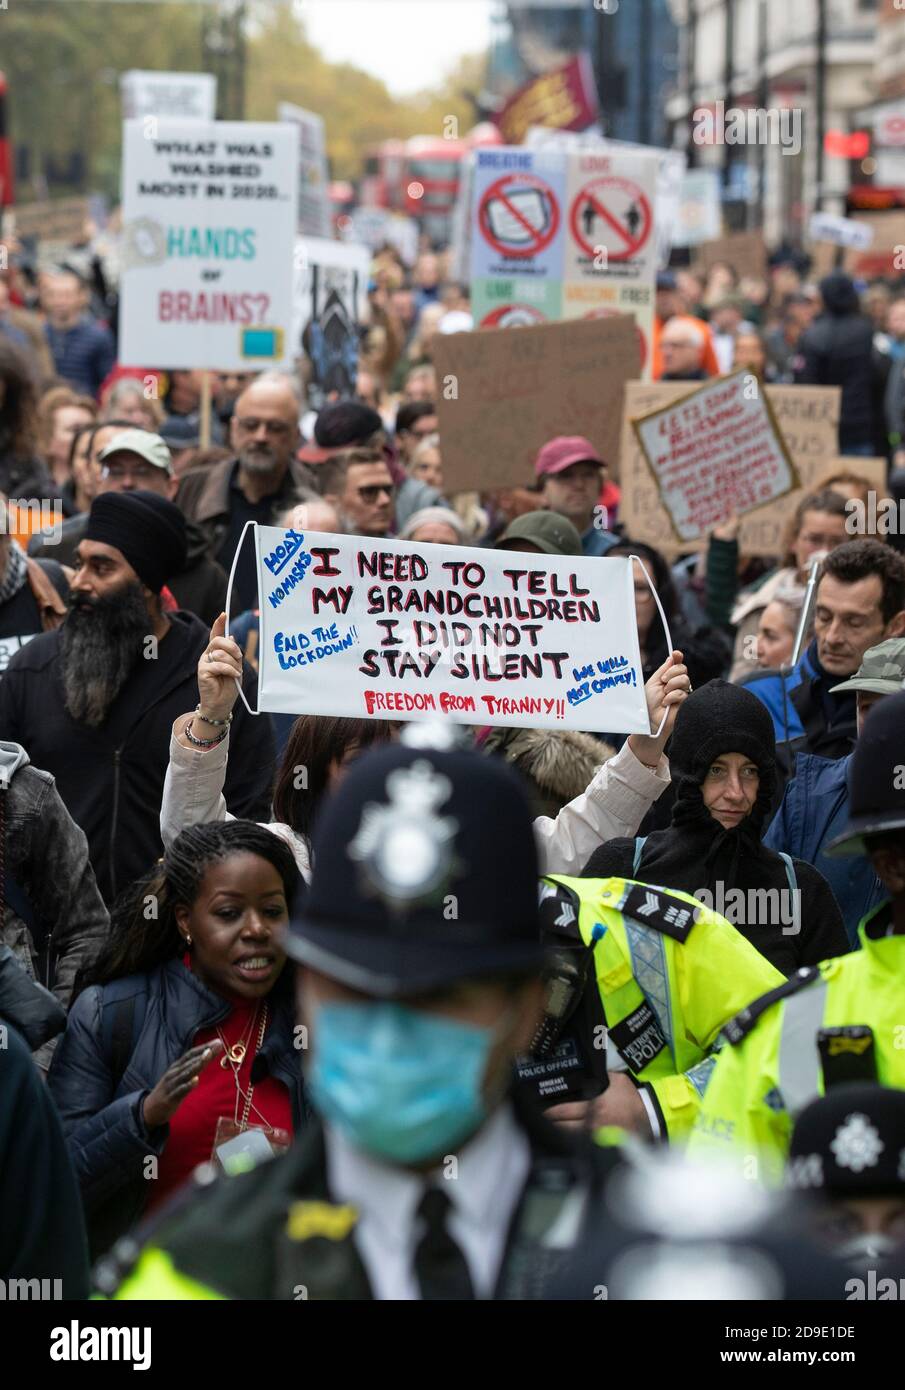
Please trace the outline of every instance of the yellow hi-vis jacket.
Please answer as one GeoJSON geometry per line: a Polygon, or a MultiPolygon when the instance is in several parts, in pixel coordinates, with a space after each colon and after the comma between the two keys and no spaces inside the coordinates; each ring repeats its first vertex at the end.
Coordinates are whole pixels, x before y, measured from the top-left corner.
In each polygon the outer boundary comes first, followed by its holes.
{"type": "Polygon", "coordinates": [[[673,1142],[688,1138],[715,1061],[711,1051],[724,1025],[746,1004],[783,983],[784,977],[725,919],[682,891],[650,887],[620,878],[594,879],[552,875],[542,881],[542,917],[554,932],[579,934],[584,946],[593,950],[596,982],[606,1020],[608,1045],[615,1048],[641,1089],[654,1133],[673,1142]]]}
{"type": "Polygon", "coordinates": [[[876,1081],[885,1087],[905,1088],[905,935],[889,935],[889,902],[877,906],[859,925],[860,950],[796,972],[783,988],[753,1002],[725,1030],[726,1040],[691,1139],[690,1152],[702,1160],[729,1157],[746,1174],[771,1187],[783,1182],[794,1120],[803,1108],[826,1090],[828,1068],[862,1056],[868,1048],[876,1081]]]}

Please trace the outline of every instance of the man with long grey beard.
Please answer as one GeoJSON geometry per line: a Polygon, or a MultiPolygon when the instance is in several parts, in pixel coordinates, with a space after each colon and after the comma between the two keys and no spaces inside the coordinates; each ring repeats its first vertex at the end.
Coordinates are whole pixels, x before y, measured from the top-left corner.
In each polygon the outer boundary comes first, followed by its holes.
{"type": "MultiPolygon", "coordinates": [[[[93,502],[70,590],[68,614],[60,630],[37,636],[10,661],[0,694],[0,737],[23,744],[35,765],[53,774],[66,808],[85,833],[99,889],[107,904],[160,856],[159,815],[173,720],[197,701],[196,666],[210,636],[205,625],[187,611],[164,612],[160,590],[185,565],[185,520],[176,505],[153,492],[104,493],[93,502]]],[[[273,742],[269,719],[250,719],[241,704],[235,715],[230,762],[224,793],[229,811],[238,816],[267,819],[273,770],[273,742]]],[[[255,674],[246,666],[244,685],[247,697],[254,698],[255,674]]]]}

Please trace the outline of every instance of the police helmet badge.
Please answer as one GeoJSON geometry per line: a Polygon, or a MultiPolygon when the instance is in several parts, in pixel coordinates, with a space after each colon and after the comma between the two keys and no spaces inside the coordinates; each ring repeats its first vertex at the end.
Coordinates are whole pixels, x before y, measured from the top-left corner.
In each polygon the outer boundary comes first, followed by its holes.
{"type": "Polygon", "coordinates": [[[460,824],[454,817],[438,815],[439,808],[449,800],[453,783],[424,759],[419,759],[406,768],[397,768],[387,775],[386,786],[388,804],[366,803],[357,834],[348,846],[349,857],[359,865],[366,891],[399,913],[439,898],[455,872],[460,868],[454,849],[454,838],[460,824]]]}

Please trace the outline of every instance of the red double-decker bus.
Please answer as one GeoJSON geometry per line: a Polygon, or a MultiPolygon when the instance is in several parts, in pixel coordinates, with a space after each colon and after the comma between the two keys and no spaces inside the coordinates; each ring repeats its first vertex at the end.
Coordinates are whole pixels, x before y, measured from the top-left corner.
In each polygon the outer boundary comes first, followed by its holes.
{"type": "Polygon", "coordinates": [[[502,143],[502,137],[496,127],[486,124],[477,126],[462,139],[448,139],[431,136],[416,136],[406,140],[386,141],[372,148],[366,161],[364,186],[368,189],[368,199],[377,205],[416,218],[433,241],[448,240],[452,215],[458,195],[462,160],[469,150],[481,145],[502,143]]]}

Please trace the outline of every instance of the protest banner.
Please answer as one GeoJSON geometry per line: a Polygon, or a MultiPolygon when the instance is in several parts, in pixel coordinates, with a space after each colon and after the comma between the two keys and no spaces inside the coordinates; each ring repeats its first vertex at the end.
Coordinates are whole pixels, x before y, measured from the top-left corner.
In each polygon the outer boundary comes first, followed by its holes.
{"type": "Polygon", "coordinates": [[[730,514],[742,515],[791,491],[799,482],[793,463],[760,382],[744,369],[703,384],[681,400],[633,420],[633,426],[645,456],[655,476],[677,537],[681,543],[702,538],[730,514]]]}
{"type": "Polygon", "coordinates": [[[533,479],[534,458],[543,443],[558,435],[585,435],[598,447],[604,460],[616,460],[625,383],[638,376],[640,357],[636,326],[627,315],[607,318],[524,327],[510,333],[478,332],[437,336],[431,347],[439,383],[438,410],[446,485],[449,491],[520,486],[533,479]]]}
{"type": "Polygon", "coordinates": [[[568,219],[562,310],[564,319],[602,317],[617,313],[631,314],[638,328],[642,374],[651,360],[657,254],[654,220],[659,162],[655,152],[624,154],[581,153],[568,157],[568,219]]]}
{"type": "Polygon", "coordinates": [[[125,122],[123,173],[123,260],[120,313],[120,361],[123,365],[244,371],[277,365],[289,359],[298,168],[298,131],[294,123],[180,122],[148,118],[125,122]]]}
{"type": "Polygon", "coordinates": [[[293,299],[292,354],[305,354],[310,365],[308,381],[311,403],[315,408],[334,390],[345,396],[354,394],[358,363],[359,325],[366,311],[370,256],[368,248],[320,238],[307,237],[297,239],[295,251],[295,277],[293,299]]]}
{"type": "Polygon", "coordinates": [[[3,217],[4,235],[13,235],[24,240],[33,238],[45,243],[52,242],[64,244],[79,243],[84,239],[86,223],[90,216],[89,200],[85,197],[74,197],[44,202],[17,205],[5,211],[3,217]]]}
{"type": "Polygon", "coordinates": [[[249,522],[241,544],[255,542],[260,612],[258,711],[409,720],[439,718],[465,723],[647,733],[649,729],[635,617],[633,560],[551,556],[303,532],[249,522]]]}
{"type": "Polygon", "coordinates": [[[874,229],[860,221],[822,212],[815,212],[810,218],[808,230],[810,239],[815,242],[827,242],[835,246],[865,250],[871,246],[875,235],[874,229]]]}
{"type": "Polygon", "coordinates": [[[767,252],[764,237],[760,231],[733,234],[706,241],[696,248],[696,266],[706,274],[716,263],[726,263],[734,267],[740,279],[746,278],[763,279],[767,276],[767,252]]]}
{"type": "Polygon", "coordinates": [[[846,252],[844,266],[848,274],[863,278],[892,275],[905,269],[905,211],[901,210],[889,210],[880,212],[856,214],[853,220],[873,232],[872,244],[866,249],[854,249],[846,252]]]}
{"type": "MultiPolygon", "coordinates": [[[[668,265],[674,238],[681,214],[682,191],[687,170],[687,155],[681,151],[615,139],[602,135],[596,128],[579,133],[547,129],[541,126],[531,126],[525,138],[525,146],[535,149],[558,149],[572,154],[583,153],[653,157],[657,162],[654,221],[658,265],[661,270],[668,265]]],[[[718,220],[711,235],[719,235],[718,220]]]]}
{"type": "Polygon", "coordinates": [[[288,102],[280,102],[278,106],[278,120],[295,122],[299,131],[299,194],[297,230],[305,236],[330,237],[330,221],[326,153],[325,122],[319,115],[288,102]]]}
{"type": "Polygon", "coordinates": [[[514,93],[494,118],[507,145],[519,145],[532,125],[567,131],[581,131],[592,125],[597,119],[599,106],[592,64],[588,54],[581,53],[562,65],[533,78],[514,93]]]}
{"type": "Polygon", "coordinates": [[[473,315],[477,326],[502,326],[511,310],[521,305],[533,310],[538,322],[561,318],[566,180],[566,160],[560,152],[540,152],[514,147],[497,147],[476,150],[472,192],[470,249],[473,315]]]}
{"type": "Polygon", "coordinates": [[[690,169],[685,172],[679,193],[678,208],[672,242],[675,247],[695,247],[720,237],[722,222],[719,170],[714,169],[690,169]]]}
{"type": "Polygon", "coordinates": [[[531,128],[531,146],[477,150],[474,164],[470,245],[472,311],[477,328],[518,327],[562,320],[606,318],[616,314],[630,314],[636,321],[643,375],[651,365],[656,270],[660,251],[657,236],[657,192],[663,152],[641,146],[617,147],[594,132],[541,131],[531,128]]]}
{"type": "Polygon", "coordinates": [[[217,77],[210,73],[172,72],[148,70],[130,70],[122,74],[120,81],[123,119],[139,119],[149,116],[186,120],[214,121],[216,114],[217,77]]]}
{"type": "MultiPolygon", "coordinates": [[[[767,386],[766,394],[798,474],[801,487],[743,517],[739,537],[740,552],[751,555],[774,556],[781,553],[786,526],[800,499],[838,468],[838,429],[841,395],[839,387],[767,386]]],[[[619,461],[619,481],[622,492],[619,514],[627,533],[660,549],[668,556],[705,547],[705,539],[679,544],[668,513],[662,503],[657,483],[640,447],[632,422],[657,408],[674,403],[697,388],[687,383],[629,383],[625,390],[625,405],[619,461]]],[[[878,476],[869,459],[845,459],[846,468],[883,486],[885,474],[878,476]]]]}

